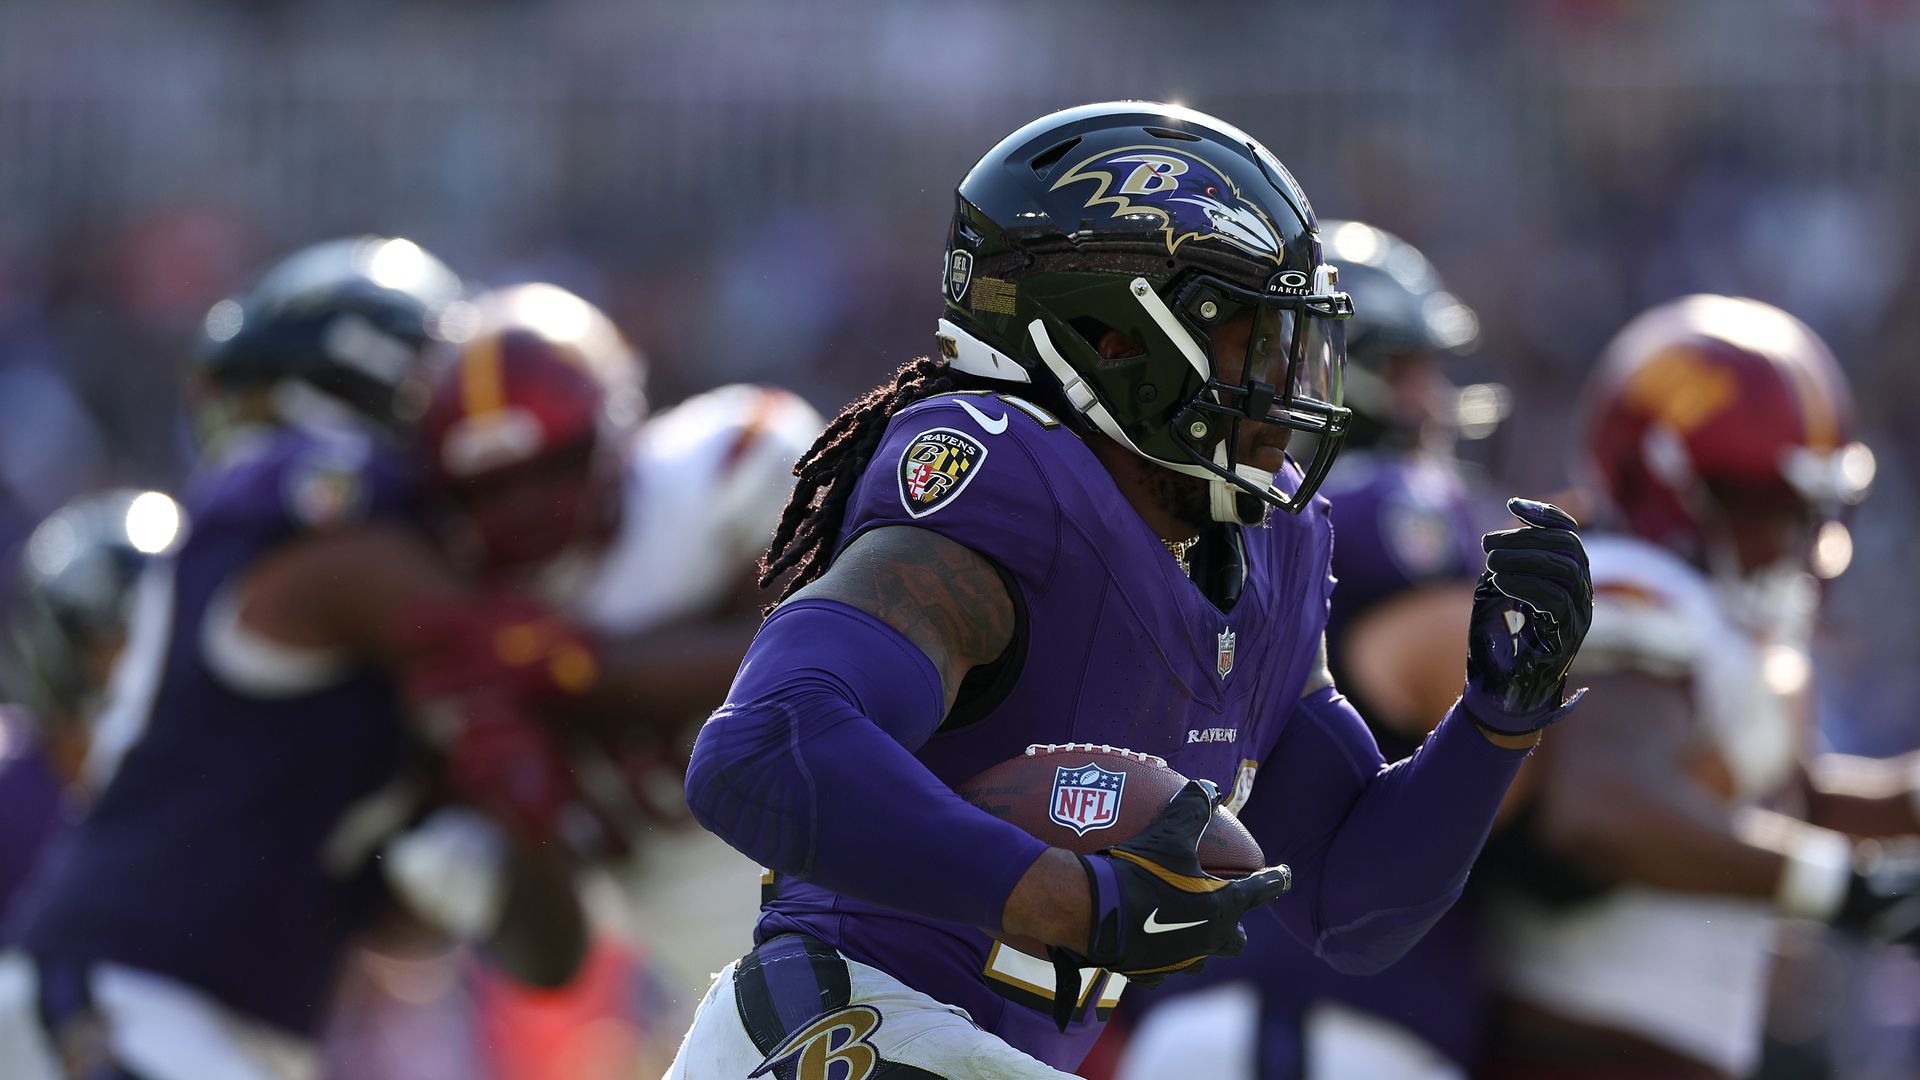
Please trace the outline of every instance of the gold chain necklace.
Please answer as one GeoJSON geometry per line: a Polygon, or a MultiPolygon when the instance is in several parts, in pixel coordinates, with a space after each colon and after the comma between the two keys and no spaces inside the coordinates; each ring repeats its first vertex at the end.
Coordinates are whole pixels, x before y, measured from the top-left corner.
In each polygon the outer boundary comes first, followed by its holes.
{"type": "Polygon", "coordinates": [[[1184,575],[1191,576],[1191,570],[1188,554],[1190,550],[1197,542],[1198,537],[1179,541],[1163,539],[1163,543],[1171,554],[1184,575]]]}

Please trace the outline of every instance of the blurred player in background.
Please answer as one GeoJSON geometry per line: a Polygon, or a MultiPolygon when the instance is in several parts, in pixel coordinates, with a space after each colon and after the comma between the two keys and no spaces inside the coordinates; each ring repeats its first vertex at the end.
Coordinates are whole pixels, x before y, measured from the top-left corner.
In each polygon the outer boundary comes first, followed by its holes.
{"type": "Polygon", "coordinates": [[[351,937],[370,928],[393,889],[431,921],[487,941],[501,963],[529,980],[559,984],[576,969],[585,935],[556,838],[571,791],[533,712],[591,685],[594,658],[563,621],[539,610],[472,597],[419,528],[402,439],[420,405],[415,388],[420,358],[461,293],[456,276],[407,240],[361,237],[313,246],[276,265],[243,300],[220,303],[207,315],[197,422],[209,452],[185,499],[194,527],[177,552],[143,577],[111,705],[99,724],[86,768],[99,793],[84,819],[51,848],[11,927],[13,951],[0,955],[0,1074],[19,1080],[66,1075],[164,1080],[313,1076],[312,1037],[325,1017],[338,962],[351,937]],[[492,892],[462,876],[482,811],[510,821],[511,875],[492,892]],[[445,765],[431,770],[415,730],[426,730],[445,765]],[[429,799],[460,799],[412,827],[429,799]]]}
{"type": "Polygon", "coordinates": [[[124,489],[78,497],[40,523],[20,550],[9,592],[2,686],[16,704],[0,707],[0,859],[0,920],[4,917],[47,842],[71,817],[70,789],[78,786],[94,723],[103,705],[112,668],[124,645],[136,579],[150,559],[167,554],[181,536],[183,520],[177,503],[161,492],[124,489]]]}
{"type": "MultiPolygon", "coordinates": [[[[1356,309],[1347,326],[1347,400],[1354,414],[1339,466],[1322,489],[1331,502],[1334,578],[1327,632],[1330,671],[1390,759],[1410,754],[1456,697],[1467,654],[1461,645],[1482,560],[1480,537],[1488,508],[1473,496],[1452,454],[1458,393],[1441,372],[1441,361],[1473,346],[1478,320],[1441,282],[1427,259],[1407,242],[1361,222],[1322,221],[1323,245],[1356,309]]],[[[1246,953],[1210,968],[1203,989],[1139,997],[1145,1016],[1128,1040],[1118,1077],[1145,1080],[1195,1069],[1212,1078],[1360,1077],[1436,1078],[1462,1076],[1479,1038],[1482,1000],[1475,911],[1465,902],[1450,910],[1389,972],[1367,977],[1343,976],[1283,932],[1253,933],[1246,953]]]]}
{"type": "Polygon", "coordinates": [[[1607,531],[1589,539],[1596,599],[1594,623],[1575,675],[1592,686],[1591,716],[1538,754],[1533,800],[1486,862],[1503,877],[1490,925],[1504,995],[1487,1075],[1497,1077],[1712,1077],[1748,1075],[1758,1061],[1772,941],[1781,915],[1822,920],[1885,940],[1920,941],[1920,877],[1911,861],[1870,839],[1917,831],[1914,763],[1812,755],[1809,641],[1818,596],[1813,571],[1832,576],[1845,565],[1841,511],[1867,492],[1873,455],[1849,436],[1851,405],[1844,377],[1824,343],[1785,311],[1751,300],[1696,294],[1639,315],[1610,343],[1584,392],[1583,452],[1607,531]]]}
{"type": "MultiPolygon", "coordinates": [[[[462,567],[492,585],[528,590],[571,611],[600,635],[605,656],[620,672],[589,705],[613,721],[575,766],[610,787],[627,785],[653,819],[685,820],[677,797],[690,727],[721,701],[759,620],[763,602],[754,570],[792,485],[792,465],[823,427],[820,416],[795,394],[742,384],[709,391],[648,419],[643,361],[601,310],[553,284],[508,287],[479,299],[479,329],[437,379],[419,439],[440,537],[462,567]]],[[[636,920],[616,887],[598,888],[598,942],[584,978],[568,991],[531,993],[485,977],[475,987],[489,1074],[507,1080],[620,1076],[664,1068],[686,1014],[663,1007],[659,975],[649,971],[636,922],[646,938],[742,931],[722,916],[750,917],[755,871],[706,833],[689,846],[665,830],[644,837],[642,868],[627,885],[669,877],[692,902],[636,920]]],[[[704,957],[703,974],[739,951],[741,939],[729,939],[724,953],[704,957]]],[[[635,840],[646,821],[629,821],[635,840]]]]}
{"type": "Polygon", "coordinates": [[[703,727],[688,776],[689,803],[709,828],[777,872],[748,955],[722,972],[702,1005],[669,1076],[710,1080],[796,1068],[801,1075],[1059,1077],[1078,1066],[1129,977],[1152,982],[1245,944],[1239,918],[1262,904],[1329,962],[1355,973],[1390,964],[1452,903],[1511,777],[1541,728],[1566,712],[1563,675],[1584,629],[1589,592],[1572,520],[1544,504],[1516,505],[1530,526],[1489,537],[1492,570],[1474,599],[1467,694],[1414,757],[1388,768],[1322,661],[1329,558],[1326,502],[1313,498],[1343,436],[1341,321],[1351,313],[1304,196],[1279,162],[1241,131],[1190,109],[1119,101],[1044,116],[1001,142],[961,181],[948,249],[938,356],[914,361],[841,414],[809,454],[769,555],[768,577],[795,570],[786,598],[759,632],[724,706],[703,727]],[[1163,757],[1237,809],[1270,859],[1290,862],[1300,886],[1275,867],[1231,883],[1203,877],[1193,849],[1213,810],[1205,787],[1191,782],[1143,834],[1088,858],[1055,848],[956,797],[951,786],[1038,743],[1108,743],[1163,757]],[[1052,964],[995,942],[1001,932],[1049,942],[1052,964]],[[1283,452],[1292,435],[1319,437],[1304,470],[1283,452]]]}

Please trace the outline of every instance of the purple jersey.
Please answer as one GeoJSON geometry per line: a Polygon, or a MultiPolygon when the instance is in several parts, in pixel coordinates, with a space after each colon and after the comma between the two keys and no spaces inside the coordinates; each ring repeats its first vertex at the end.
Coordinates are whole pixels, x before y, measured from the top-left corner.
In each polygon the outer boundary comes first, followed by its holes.
{"type": "Polygon", "coordinates": [[[0,824],[0,908],[0,917],[10,910],[49,840],[65,826],[64,786],[54,765],[33,733],[29,718],[14,706],[0,706],[0,824]]]}
{"type": "MultiPolygon", "coordinates": [[[[1260,1077],[1301,1076],[1301,1021],[1314,1001],[1335,1000],[1406,1028],[1456,1061],[1470,1062],[1482,1012],[1476,915],[1469,903],[1449,911],[1387,973],[1356,977],[1335,971],[1289,935],[1269,924],[1249,925],[1250,946],[1241,956],[1211,962],[1202,982],[1170,981],[1170,993],[1244,978],[1258,985],[1261,1000],[1260,1077]]],[[[1445,461],[1423,456],[1364,453],[1343,457],[1322,491],[1330,498],[1337,543],[1332,564],[1337,580],[1329,623],[1329,660],[1338,681],[1342,665],[1342,632],[1358,615],[1407,590],[1434,583],[1476,579],[1484,562],[1480,541],[1483,510],[1455,470],[1445,461]]],[[[1395,732],[1375,730],[1390,757],[1415,745],[1395,732]]],[[[1363,716],[1368,713],[1364,701],[1355,700],[1363,716]]]]}
{"type": "MultiPolygon", "coordinates": [[[[1158,755],[1188,777],[1211,780],[1243,802],[1256,769],[1280,736],[1313,668],[1326,616],[1330,535],[1325,501],[1317,500],[1298,517],[1276,514],[1267,527],[1238,529],[1246,575],[1238,601],[1224,613],[1192,583],[1073,431],[1026,403],[991,394],[952,394],[917,403],[895,417],[849,505],[841,544],[876,526],[907,525],[940,533],[992,559],[1007,578],[1024,629],[1015,643],[1017,675],[970,708],[966,692],[946,726],[915,753],[921,764],[951,786],[1038,743],[1105,743],[1158,755]]],[[[790,930],[808,933],[944,1002],[964,1008],[981,1027],[1054,1066],[1071,1070],[1084,1057],[1118,991],[1118,976],[1098,977],[1063,1036],[1050,1017],[1051,967],[1007,950],[982,931],[852,900],[805,881],[783,878],[768,899],[755,934],[760,941],[790,930]]]]}
{"type": "MultiPolygon", "coordinates": [[[[1338,642],[1342,631],[1355,618],[1397,594],[1426,584],[1477,578],[1484,561],[1480,543],[1484,513],[1452,464],[1429,455],[1344,454],[1322,489],[1332,504],[1332,521],[1338,541],[1332,566],[1338,583],[1333,596],[1329,627],[1330,642],[1338,642]]],[[[1339,659],[1332,657],[1337,677],[1339,659]]]]}
{"type": "Polygon", "coordinates": [[[13,927],[15,938],[40,958],[77,963],[108,961],[168,976],[203,991],[243,1014],[303,1035],[318,1028],[344,946],[384,899],[372,851],[392,819],[393,791],[410,749],[395,689],[385,677],[342,656],[306,652],[290,658],[256,637],[249,646],[222,645],[238,632],[233,588],[247,570],[275,549],[312,531],[405,512],[412,491],[398,457],[366,440],[281,431],[262,435],[195,478],[185,504],[194,526],[177,556],[150,566],[137,592],[130,639],[98,742],[121,756],[85,819],[54,846],[13,927]]]}

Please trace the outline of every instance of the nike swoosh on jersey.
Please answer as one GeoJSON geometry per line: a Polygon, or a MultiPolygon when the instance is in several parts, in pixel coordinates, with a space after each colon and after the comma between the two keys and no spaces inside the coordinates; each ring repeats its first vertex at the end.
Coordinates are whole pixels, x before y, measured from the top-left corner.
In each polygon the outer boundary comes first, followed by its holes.
{"type": "Polygon", "coordinates": [[[974,421],[990,435],[997,435],[1005,432],[1008,425],[1008,416],[1003,413],[1000,417],[990,419],[971,403],[963,398],[955,398],[956,403],[966,411],[974,421]]]}
{"type": "Polygon", "coordinates": [[[1162,922],[1157,919],[1159,909],[1155,908],[1144,921],[1143,928],[1145,932],[1151,934],[1168,932],[1200,926],[1204,924],[1205,920],[1186,922],[1172,923],[1162,922]]]}

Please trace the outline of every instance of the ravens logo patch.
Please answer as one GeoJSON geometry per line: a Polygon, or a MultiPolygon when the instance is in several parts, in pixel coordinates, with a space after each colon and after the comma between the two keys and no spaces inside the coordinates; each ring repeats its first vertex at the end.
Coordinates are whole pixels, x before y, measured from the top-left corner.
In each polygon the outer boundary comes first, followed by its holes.
{"type": "Polygon", "coordinates": [[[957,496],[984,464],[988,449],[970,435],[948,428],[936,428],[921,433],[908,445],[899,462],[898,475],[902,504],[911,517],[918,518],[931,514],[957,496]]]}

